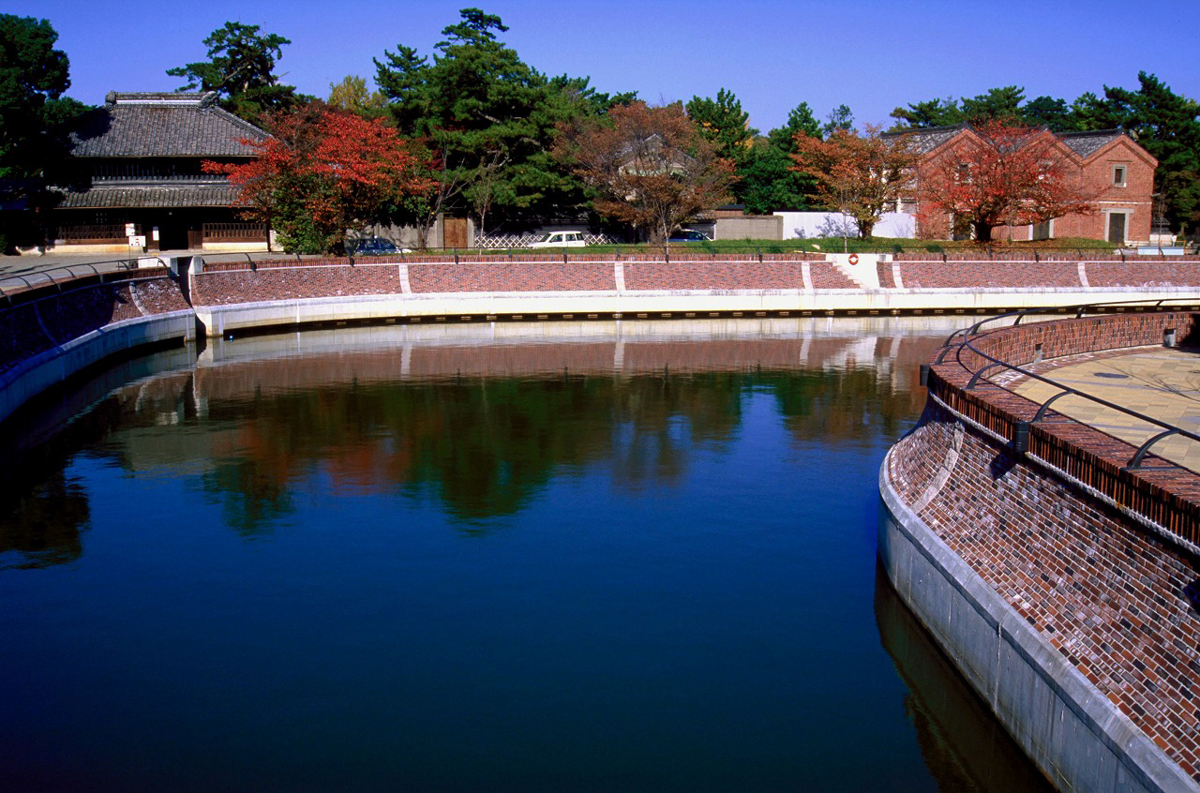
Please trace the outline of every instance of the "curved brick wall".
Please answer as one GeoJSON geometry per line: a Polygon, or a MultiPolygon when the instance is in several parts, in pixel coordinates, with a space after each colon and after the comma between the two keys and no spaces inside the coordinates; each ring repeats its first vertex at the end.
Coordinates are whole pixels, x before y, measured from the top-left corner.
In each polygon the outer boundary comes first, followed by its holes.
{"type": "Polygon", "coordinates": [[[190,309],[175,283],[166,277],[154,277],[149,279],[81,285],[61,293],[47,289],[40,291],[41,297],[27,295],[27,301],[6,309],[0,309],[0,372],[8,370],[21,361],[113,323],[190,309]]]}
{"type": "MultiPolygon", "coordinates": [[[[881,472],[881,489],[889,508],[881,525],[880,554],[893,582],[963,672],[1039,765],[1063,788],[1086,790],[1195,790],[1200,777],[1200,701],[1195,690],[1200,664],[1200,617],[1182,596],[1183,588],[1197,579],[1196,558],[1172,538],[1195,542],[1200,525],[1200,476],[1183,469],[1122,471],[1135,449],[1087,426],[1061,419],[1033,426],[1028,455],[1016,456],[1008,443],[1015,421],[1031,419],[1038,405],[997,387],[964,388],[980,357],[964,350],[931,367],[929,404],[917,428],[893,447],[881,472]]],[[[1182,338],[1197,328],[1196,314],[1118,314],[1021,326],[980,334],[973,343],[988,354],[1020,364],[1034,360],[1039,343],[1046,358],[1162,343],[1164,329],[1173,328],[1182,338]]]]}
{"type": "Polygon", "coordinates": [[[96,283],[88,279],[59,293],[56,287],[37,289],[18,295],[23,302],[0,310],[0,421],[35,394],[87,366],[140,344],[194,337],[194,315],[175,282],[164,275],[146,277],[140,274],[128,280],[96,283]]]}

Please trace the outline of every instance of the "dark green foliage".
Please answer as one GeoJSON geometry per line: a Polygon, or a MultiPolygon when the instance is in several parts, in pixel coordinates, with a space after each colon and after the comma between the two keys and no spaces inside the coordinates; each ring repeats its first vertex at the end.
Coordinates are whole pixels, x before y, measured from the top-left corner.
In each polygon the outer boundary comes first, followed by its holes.
{"type": "Polygon", "coordinates": [[[431,59],[420,55],[414,48],[401,45],[376,62],[376,81],[401,134],[420,139],[430,152],[437,189],[397,209],[396,220],[428,228],[439,212],[470,212],[484,230],[506,220],[530,225],[539,218],[577,211],[585,201],[580,182],[555,163],[549,152],[558,126],[582,115],[598,115],[614,103],[627,102],[631,95],[606,96],[588,87],[586,78],[547,77],[523,63],[516,52],[499,41],[495,34],[509,30],[498,17],[470,7],[461,11],[461,22],[446,27],[431,59]]]}
{"type": "Polygon", "coordinates": [[[981,124],[991,121],[1002,121],[1008,123],[1021,123],[1023,119],[1021,104],[1024,100],[1024,89],[1016,85],[990,89],[985,93],[972,98],[963,98],[961,103],[964,120],[974,124],[981,124]]]}
{"type": "Polygon", "coordinates": [[[735,186],[739,199],[751,214],[769,214],[775,211],[799,211],[812,207],[816,184],[812,177],[792,170],[794,163],[790,155],[795,153],[795,136],[802,133],[811,137],[821,137],[821,127],[807,103],[803,102],[789,113],[787,124],[782,127],[771,130],[766,137],[756,137],[745,163],[739,166],[740,183],[735,186]]]}
{"type": "Polygon", "coordinates": [[[908,105],[907,108],[898,107],[892,111],[891,116],[897,119],[897,123],[894,128],[926,128],[955,125],[963,121],[963,115],[956,98],[951,97],[944,99],[935,99],[908,105]]]}
{"type": "Polygon", "coordinates": [[[81,107],[76,101],[59,98],[70,87],[68,58],[65,53],[53,48],[58,36],[48,21],[0,14],[0,179],[27,179],[40,177],[51,161],[65,152],[65,129],[81,107]]]}
{"type": "Polygon", "coordinates": [[[850,109],[847,105],[843,104],[833,110],[829,115],[826,123],[822,129],[823,136],[827,137],[836,130],[851,130],[853,127],[853,115],[850,109]]]}
{"type": "Polygon", "coordinates": [[[1154,75],[1139,72],[1139,90],[1133,91],[1105,86],[1105,100],[1089,100],[1087,107],[1092,112],[1088,122],[1097,126],[1091,128],[1121,127],[1132,133],[1140,145],[1159,160],[1155,181],[1155,190],[1163,195],[1167,219],[1175,230],[1195,229],[1200,222],[1200,102],[1177,95],[1154,75]]]}
{"type": "Polygon", "coordinates": [[[757,131],[749,127],[749,114],[743,110],[740,102],[733,93],[723,88],[718,91],[716,100],[694,96],[685,106],[688,117],[696,124],[700,132],[715,148],[718,156],[729,160],[737,165],[746,160],[757,131]]]}
{"type": "Polygon", "coordinates": [[[1021,118],[1031,126],[1047,128],[1055,132],[1065,132],[1079,130],[1078,121],[1073,112],[1073,108],[1066,103],[1063,99],[1046,96],[1040,96],[1028,102],[1021,110],[1021,118]]]}
{"type": "Polygon", "coordinates": [[[69,133],[75,121],[87,107],[62,95],[70,87],[68,58],[65,53],[54,48],[58,35],[48,21],[3,14],[0,18],[0,206],[12,210],[34,210],[0,212],[0,252],[10,253],[18,246],[40,244],[43,239],[41,223],[45,211],[56,203],[58,195],[46,189],[46,180],[62,170],[70,151],[69,133]]]}
{"type": "Polygon", "coordinates": [[[259,26],[227,21],[223,27],[214,32],[202,42],[208,49],[208,61],[196,62],[166,70],[168,75],[185,78],[187,82],[180,90],[216,91],[221,97],[222,107],[245,119],[257,121],[265,114],[292,107],[298,100],[294,87],[280,84],[274,70],[281,55],[283,45],[290,44],[290,40],[276,34],[259,34],[259,26]]]}

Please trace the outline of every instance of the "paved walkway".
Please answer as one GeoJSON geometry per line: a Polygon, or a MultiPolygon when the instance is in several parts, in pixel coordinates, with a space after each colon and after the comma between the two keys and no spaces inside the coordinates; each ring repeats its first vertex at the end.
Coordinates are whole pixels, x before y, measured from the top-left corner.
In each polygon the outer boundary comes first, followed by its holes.
{"type": "MultiPolygon", "coordinates": [[[[1132,352],[1078,357],[1046,370],[1038,366],[1038,373],[1065,385],[1200,435],[1200,351],[1148,346],[1132,352]]],[[[1066,396],[1054,402],[1051,409],[1137,446],[1160,432],[1162,428],[1076,396],[1066,396]]],[[[1152,446],[1152,452],[1200,474],[1200,441],[1170,436],[1152,446]]],[[[1036,380],[1026,380],[1015,388],[1016,393],[1038,402],[1044,402],[1060,390],[1036,380]]]]}
{"type": "MultiPolygon", "coordinates": [[[[0,294],[10,291],[18,291],[29,286],[88,275],[96,271],[111,272],[137,266],[138,259],[148,259],[200,255],[208,262],[232,260],[245,260],[246,253],[221,253],[181,250],[172,250],[152,253],[131,253],[125,256],[116,253],[72,254],[51,253],[14,256],[0,256],[0,294]]],[[[250,253],[255,260],[278,258],[284,254],[263,252],[250,253]]]]}

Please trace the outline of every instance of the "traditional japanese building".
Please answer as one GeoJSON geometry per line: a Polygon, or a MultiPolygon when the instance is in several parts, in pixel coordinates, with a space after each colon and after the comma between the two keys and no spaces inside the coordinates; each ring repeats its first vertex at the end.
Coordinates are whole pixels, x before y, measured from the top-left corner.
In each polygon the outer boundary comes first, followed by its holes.
{"type": "Polygon", "coordinates": [[[225,176],[202,173],[202,161],[235,162],[251,160],[257,153],[251,143],[266,138],[266,132],[218,107],[215,93],[111,93],[107,95],[105,105],[88,114],[72,139],[73,168],[60,201],[52,216],[51,238],[56,249],[128,251],[131,237],[144,238],[146,250],[258,250],[267,248],[268,234],[264,224],[241,221],[234,206],[235,193],[225,176]]]}

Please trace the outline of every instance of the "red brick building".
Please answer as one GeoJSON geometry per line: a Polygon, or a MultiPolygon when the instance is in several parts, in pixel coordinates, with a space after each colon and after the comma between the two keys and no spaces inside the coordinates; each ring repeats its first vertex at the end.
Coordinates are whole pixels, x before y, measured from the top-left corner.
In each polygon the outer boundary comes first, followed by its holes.
{"type": "MultiPolygon", "coordinates": [[[[1107,240],[1118,245],[1148,242],[1151,234],[1153,184],[1157,160],[1122,130],[1104,130],[1095,132],[1061,133],[1055,136],[1057,150],[1067,171],[1068,182],[1077,185],[1081,192],[1095,203],[1096,213],[1067,215],[1036,225],[1004,226],[994,229],[993,238],[1021,240],[1076,237],[1107,240]]],[[[919,206],[921,177],[955,156],[956,146],[975,134],[968,125],[915,130],[909,133],[911,144],[921,155],[914,195],[901,203],[900,210],[912,213],[922,220],[921,236],[944,238],[949,237],[950,217],[939,218],[919,206]]]]}

